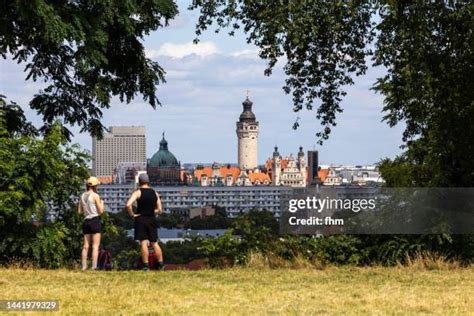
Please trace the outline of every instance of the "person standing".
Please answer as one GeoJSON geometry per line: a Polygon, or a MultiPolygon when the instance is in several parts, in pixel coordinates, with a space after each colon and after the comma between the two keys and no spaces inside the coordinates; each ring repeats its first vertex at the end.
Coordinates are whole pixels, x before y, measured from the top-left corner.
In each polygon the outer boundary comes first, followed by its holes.
{"type": "Polygon", "coordinates": [[[139,179],[139,187],[130,197],[127,202],[126,207],[129,214],[134,220],[134,230],[135,240],[139,241],[140,245],[143,268],[146,271],[150,269],[148,260],[149,256],[149,246],[152,246],[157,261],[155,269],[164,270],[163,257],[162,251],[158,243],[157,225],[155,215],[162,213],[162,207],[159,195],[156,191],[149,186],[149,178],[147,174],[140,174],[139,179]],[[133,211],[132,206],[136,202],[137,205],[136,212],[133,211]]]}
{"type": "Polygon", "coordinates": [[[99,249],[101,238],[102,227],[100,217],[104,211],[104,201],[102,200],[97,192],[97,187],[100,183],[96,177],[90,177],[86,182],[86,191],[81,196],[78,205],[78,213],[86,215],[83,224],[83,246],[81,254],[82,264],[82,271],[87,269],[88,254],[91,243],[92,245],[92,270],[96,270],[97,268],[99,249]]]}

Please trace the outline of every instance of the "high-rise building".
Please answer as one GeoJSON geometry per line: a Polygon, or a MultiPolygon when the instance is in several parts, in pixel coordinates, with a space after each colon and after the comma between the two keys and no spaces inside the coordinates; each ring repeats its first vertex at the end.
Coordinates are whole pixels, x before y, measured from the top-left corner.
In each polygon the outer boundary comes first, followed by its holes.
{"type": "Polygon", "coordinates": [[[145,126],[114,126],[109,128],[108,133],[105,134],[102,140],[99,140],[94,137],[92,141],[93,167],[93,171],[96,176],[112,176],[119,163],[133,163],[146,164],[146,153],[145,130],[145,126]]]}
{"type": "Polygon", "coordinates": [[[237,127],[236,131],[238,138],[238,165],[241,170],[251,170],[257,167],[258,136],[259,132],[259,124],[256,120],[254,113],[252,111],[252,103],[247,96],[247,98],[243,103],[243,111],[240,116],[238,122],[236,123],[237,127]]]}
{"type": "Polygon", "coordinates": [[[308,151],[308,176],[307,183],[311,185],[312,184],[317,184],[318,182],[318,174],[319,166],[318,155],[318,151],[308,151]]]}

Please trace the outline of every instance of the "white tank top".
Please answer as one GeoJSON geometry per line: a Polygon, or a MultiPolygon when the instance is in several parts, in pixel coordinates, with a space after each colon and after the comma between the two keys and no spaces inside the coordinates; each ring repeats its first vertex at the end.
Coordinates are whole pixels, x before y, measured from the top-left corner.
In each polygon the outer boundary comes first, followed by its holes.
{"type": "Polygon", "coordinates": [[[90,219],[99,216],[95,202],[93,198],[94,194],[92,193],[87,193],[87,192],[82,194],[81,199],[83,209],[85,216],[86,219],[90,219]]]}

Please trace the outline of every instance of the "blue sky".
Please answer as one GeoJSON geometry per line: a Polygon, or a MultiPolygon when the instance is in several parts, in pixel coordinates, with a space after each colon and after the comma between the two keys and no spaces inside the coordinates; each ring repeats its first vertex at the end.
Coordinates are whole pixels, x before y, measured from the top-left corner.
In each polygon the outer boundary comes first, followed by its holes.
{"type": "MultiPolygon", "coordinates": [[[[383,73],[382,69],[370,69],[366,75],[355,80],[357,84],[347,88],[348,94],[343,102],[344,112],[338,116],[337,124],[328,140],[322,146],[316,145],[315,133],[321,128],[312,111],[303,111],[297,114],[292,111],[291,97],[284,94],[282,88],[285,77],[279,64],[271,77],[264,76],[265,62],[258,58],[258,49],[246,43],[244,34],[238,33],[232,38],[225,33],[215,34],[211,29],[202,36],[199,45],[192,44],[197,13],[186,10],[188,1],[179,1],[180,15],[166,28],[150,34],[144,41],[148,56],[161,64],[167,72],[167,83],[158,87],[159,98],[163,105],[154,110],[139,98],[129,104],[121,104],[117,98],[113,100],[111,109],[104,112],[103,122],[106,126],[119,125],[145,125],[147,132],[147,153],[149,157],[157,150],[162,131],[166,131],[170,149],[181,162],[237,162],[237,139],[235,131],[235,123],[242,109],[242,103],[245,98],[247,88],[254,105],[254,112],[260,125],[258,162],[262,163],[271,155],[274,146],[278,144],[281,155],[295,154],[300,145],[306,149],[319,149],[322,164],[370,164],[386,157],[393,157],[400,152],[402,127],[390,128],[382,121],[382,98],[369,90],[375,79],[383,73]],[[297,116],[300,116],[300,128],[295,131],[291,127],[297,116]]],[[[29,119],[37,125],[41,125],[41,118],[28,108],[29,101],[43,84],[24,80],[23,66],[2,58],[0,62],[0,93],[23,106],[29,119]]],[[[91,137],[86,134],[79,134],[77,128],[72,128],[75,133],[73,140],[86,149],[91,149],[91,137]]]]}

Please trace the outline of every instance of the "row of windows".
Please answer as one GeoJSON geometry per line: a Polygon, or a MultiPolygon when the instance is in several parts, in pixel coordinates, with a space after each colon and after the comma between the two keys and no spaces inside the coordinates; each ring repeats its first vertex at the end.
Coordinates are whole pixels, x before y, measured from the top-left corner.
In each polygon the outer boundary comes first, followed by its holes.
{"type": "Polygon", "coordinates": [[[144,142],[143,144],[139,144],[133,143],[132,144],[128,143],[109,143],[107,144],[101,144],[101,145],[96,147],[95,152],[99,152],[101,151],[108,150],[111,148],[117,147],[118,146],[123,148],[124,147],[129,148],[133,148],[137,150],[145,151],[146,150],[144,142]]]}

